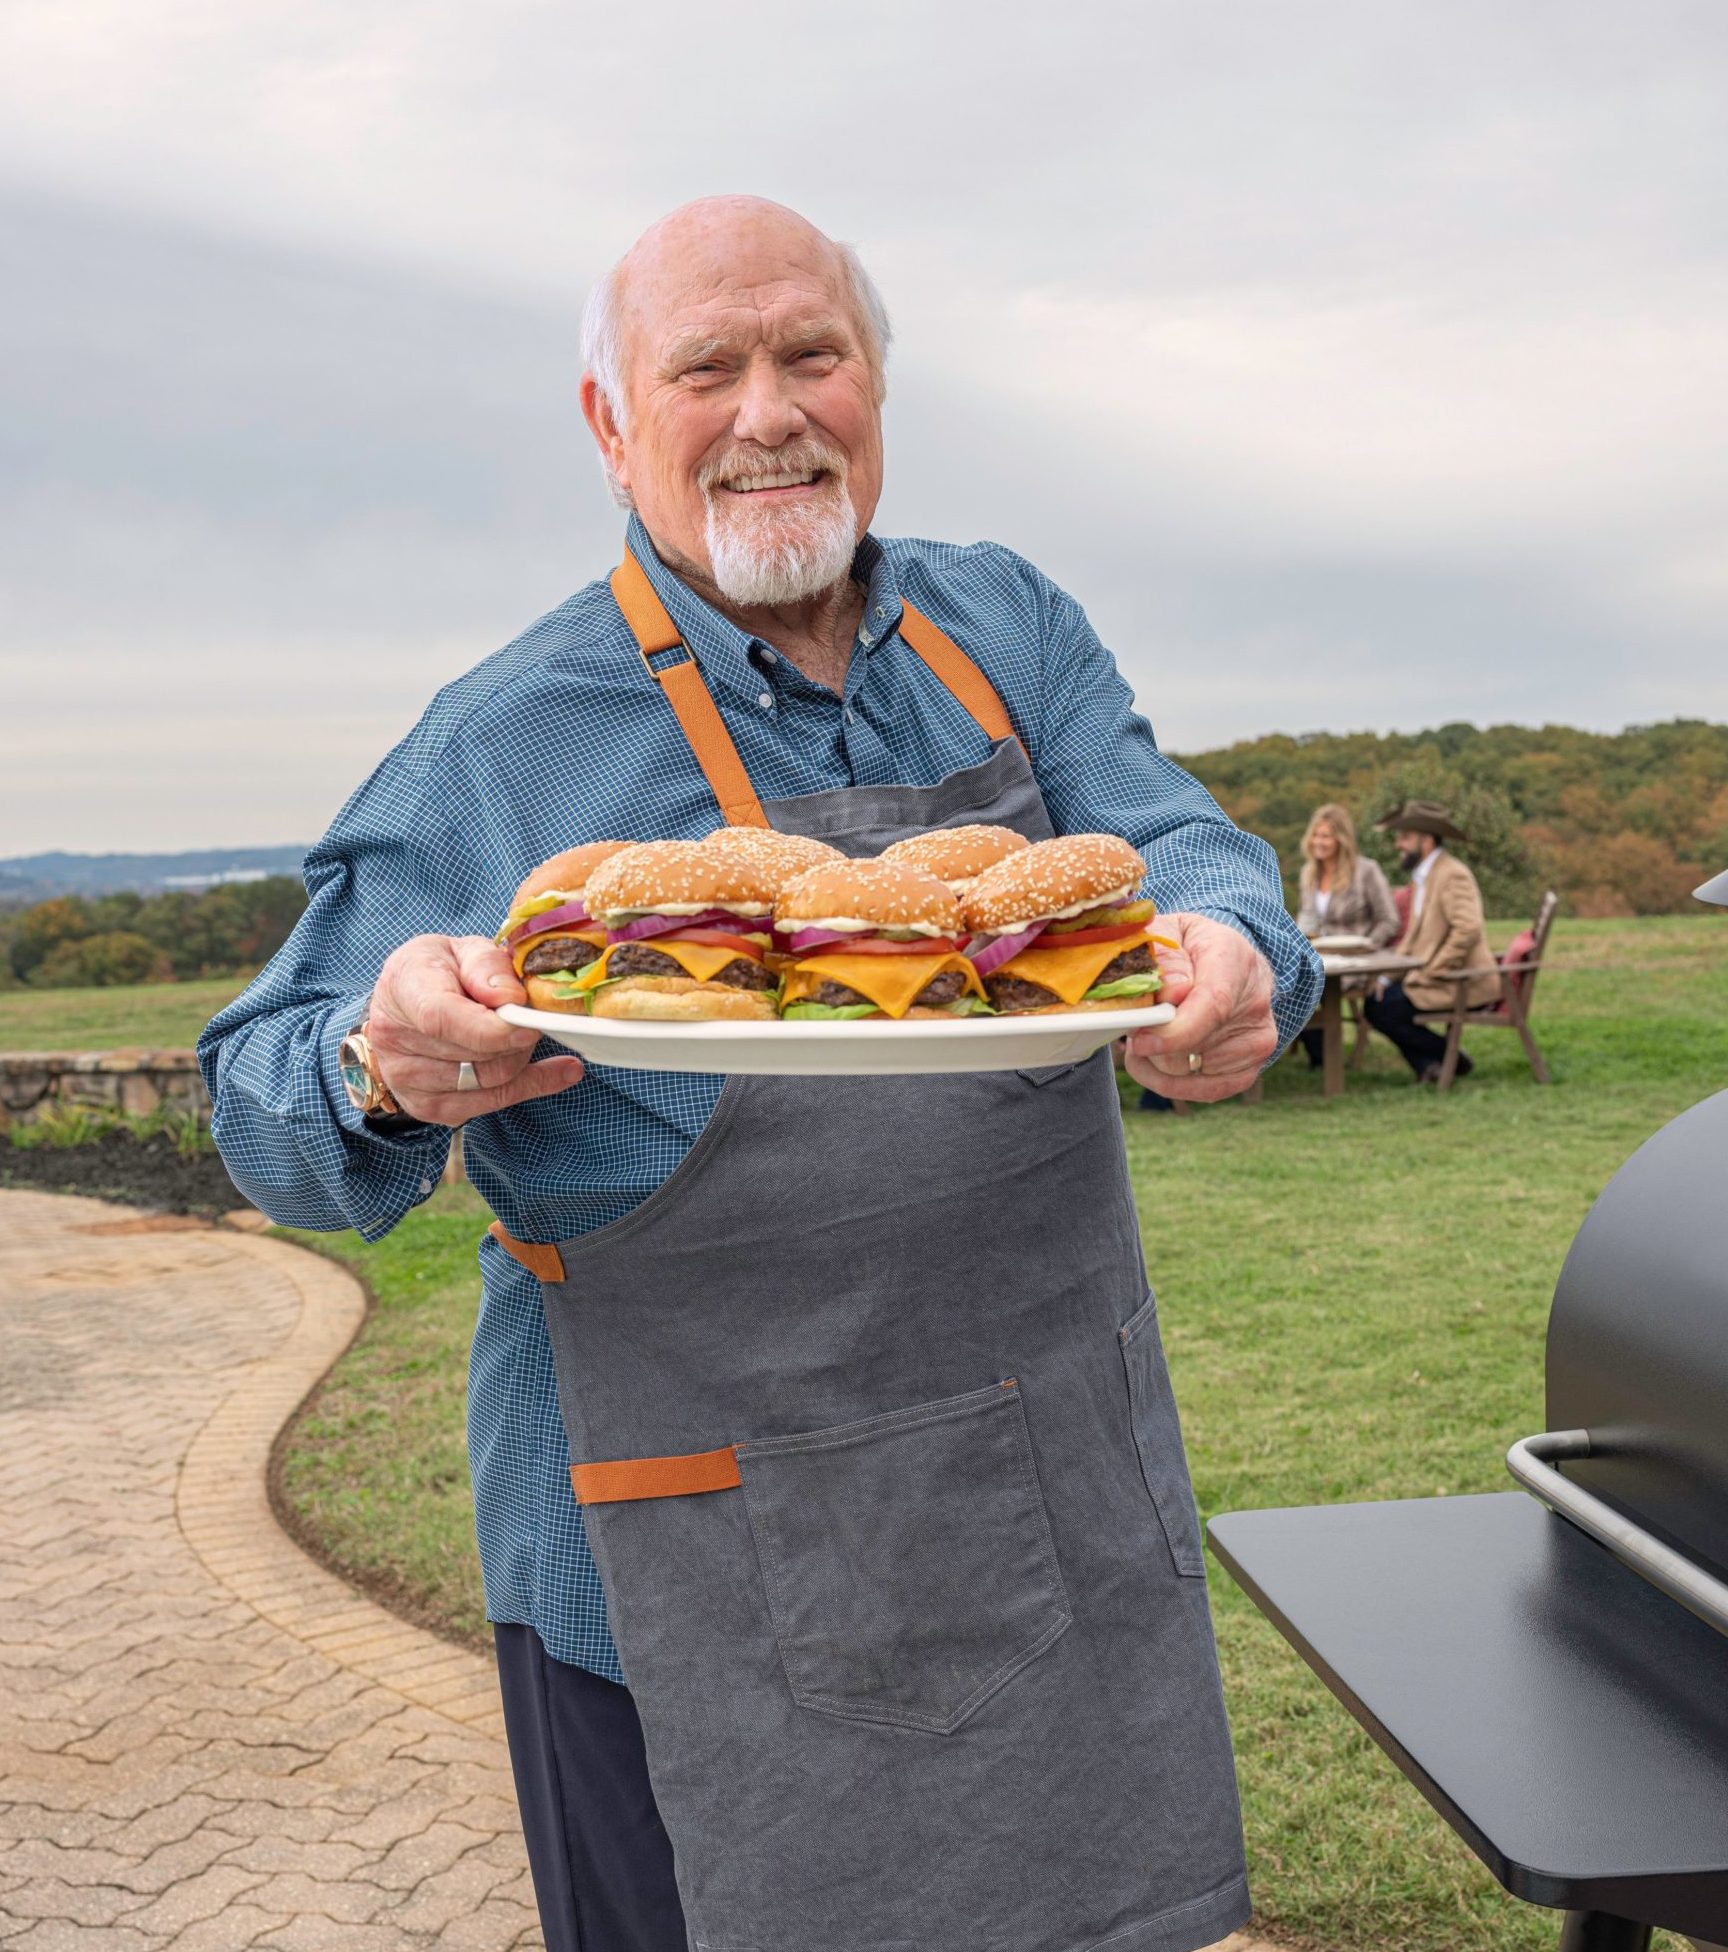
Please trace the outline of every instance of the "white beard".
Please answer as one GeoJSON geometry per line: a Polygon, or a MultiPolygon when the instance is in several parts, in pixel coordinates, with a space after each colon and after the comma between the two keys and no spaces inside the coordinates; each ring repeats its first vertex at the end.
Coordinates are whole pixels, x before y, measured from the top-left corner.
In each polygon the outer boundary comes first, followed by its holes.
{"type": "Polygon", "coordinates": [[[722,596],[741,608],[778,607],[806,601],[834,588],[849,575],[856,548],[856,515],[844,483],[836,483],[834,490],[807,507],[764,505],[759,511],[750,507],[748,498],[732,497],[724,512],[714,494],[709,495],[706,537],[713,579],[722,596]]]}

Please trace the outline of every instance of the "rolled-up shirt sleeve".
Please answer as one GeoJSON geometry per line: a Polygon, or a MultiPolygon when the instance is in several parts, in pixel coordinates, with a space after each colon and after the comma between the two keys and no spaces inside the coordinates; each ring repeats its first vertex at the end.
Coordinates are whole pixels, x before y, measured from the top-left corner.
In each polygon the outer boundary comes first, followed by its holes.
{"type": "Polygon", "coordinates": [[[1308,1023],[1324,981],[1317,957],[1286,911],[1276,855],[1265,841],[1236,827],[1203,786],[1159,750],[1150,724],[1134,710],[1132,693],[1077,602],[1027,566],[1042,587],[1044,664],[1041,723],[1033,745],[1034,768],[1058,832],[1100,831],[1120,834],[1138,848],[1149,867],[1145,887],[1164,911],[1202,914],[1238,930],[1260,949],[1271,968],[1280,1050],[1308,1023]]]}
{"type": "Polygon", "coordinates": [[[198,1059],[213,1105],[212,1133],[230,1175],[246,1197],[279,1223],[326,1231],[353,1228],[369,1241],[378,1239],[433,1190],[443,1171],[450,1143],[449,1129],[429,1126],[394,1136],[369,1127],[343,1089],[337,1058],[340,1041],[363,1017],[379,968],[394,950],[414,935],[489,932],[484,893],[446,810],[464,805],[462,781],[417,766],[405,741],[356,792],[303,864],[309,904],[283,948],[238,998],[211,1021],[198,1042],[198,1059]]]}

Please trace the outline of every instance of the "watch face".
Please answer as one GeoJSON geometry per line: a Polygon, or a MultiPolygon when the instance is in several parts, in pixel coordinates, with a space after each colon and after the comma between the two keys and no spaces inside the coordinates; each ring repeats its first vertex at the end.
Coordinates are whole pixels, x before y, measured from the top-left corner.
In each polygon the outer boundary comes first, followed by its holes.
{"type": "Polygon", "coordinates": [[[352,1041],[345,1041],[339,1049],[339,1070],[345,1088],[354,1105],[364,1107],[372,1095],[372,1081],[359,1051],[352,1041]]]}

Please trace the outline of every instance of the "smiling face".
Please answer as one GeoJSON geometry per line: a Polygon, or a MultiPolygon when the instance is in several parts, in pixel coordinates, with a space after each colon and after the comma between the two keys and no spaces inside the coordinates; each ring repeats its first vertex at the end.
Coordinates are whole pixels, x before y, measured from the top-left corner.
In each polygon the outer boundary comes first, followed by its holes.
{"type": "Polygon", "coordinates": [[[1338,852],[1337,838],[1331,826],[1323,821],[1315,823],[1310,840],[1310,853],[1316,864],[1323,865],[1333,860],[1338,852]]]}
{"type": "Polygon", "coordinates": [[[738,605],[793,603],[840,583],[879,500],[882,477],[880,372],[837,247],[792,212],[753,199],[725,198],[690,206],[659,224],[631,251],[619,273],[618,304],[626,411],[619,416],[589,374],[583,384],[583,407],[612,471],[664,556],[676,566],[689,566],[738,605]]]}

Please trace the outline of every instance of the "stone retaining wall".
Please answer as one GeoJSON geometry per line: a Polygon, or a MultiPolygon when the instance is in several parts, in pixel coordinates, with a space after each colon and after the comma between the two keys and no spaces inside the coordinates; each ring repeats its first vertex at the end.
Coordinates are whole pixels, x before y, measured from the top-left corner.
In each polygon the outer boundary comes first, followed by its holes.
{"type": "MultiPolygon", "coordinates": [[[[12,1123],[28,1123],[53,1105],[98,1107],[144,1117],[165,1106],[190,1111],[207,1122],[212,1108],[192,1050],[129,1048],[94,1052],[0,1052],[0,1131],[12,1123]]],[[[443,1176],[448,1182],[464,1178],[459,1133],[443,1176]]]]}
{"type": "Polygon", "coordinates": [[[50,1105],[99,1107],[144,1117],[166,1106],[192,1111],[207,1120],[211,1106],[192,1051],[130,1048],[95,1052],[42,1052],[0,1053],[0,1126],[35,1119],[50,1105]]]}

